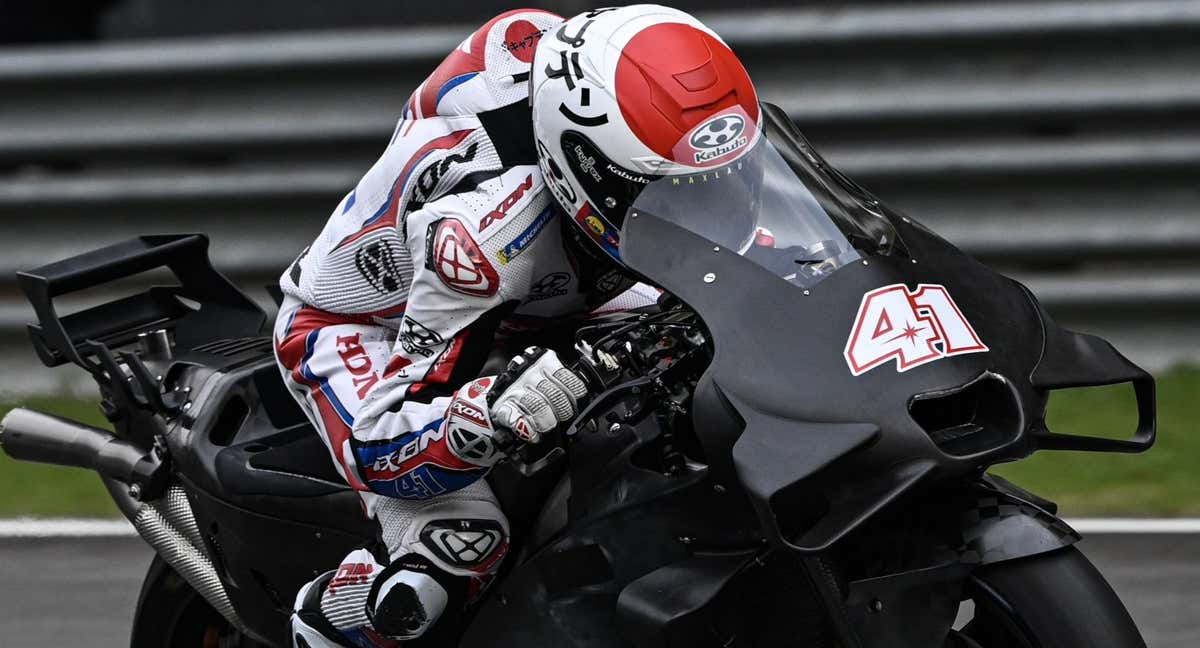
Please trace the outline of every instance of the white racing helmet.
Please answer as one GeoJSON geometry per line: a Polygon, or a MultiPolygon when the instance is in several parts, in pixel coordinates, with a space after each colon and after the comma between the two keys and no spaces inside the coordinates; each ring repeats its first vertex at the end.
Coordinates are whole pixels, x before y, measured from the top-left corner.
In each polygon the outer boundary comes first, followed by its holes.
{"type": "MultiPolygon", "coordinates": [[[[609,255],[620,261],[619,234],[627,210],[648,183],[668,177],[671,189],[688,193],[687,204],[704,204],[709,194],[723,205],[741,205],[716,219],[707,218],[703,227],[728,231],[700,232],[713,240],[738,243],[754,235],[753,205],[763,176],[741,162],[760,139],[760,112],[756,91],[740,61],[718,35],[687,13],[659,5],[637,5],[585,12],[548,31],[537,46],[532,66],[530,98],[539,162],[554,196],[583,231],[609,255]]],[[[655,193],[662,209],[670,209],[669,193],[655,193]]]]}

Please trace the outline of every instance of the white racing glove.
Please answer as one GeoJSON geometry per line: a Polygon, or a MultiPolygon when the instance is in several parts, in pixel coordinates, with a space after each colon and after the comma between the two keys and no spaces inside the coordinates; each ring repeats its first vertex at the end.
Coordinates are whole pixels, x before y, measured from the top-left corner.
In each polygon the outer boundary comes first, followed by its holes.
{"type": "Polygon", "coordinates": [[[544,435],[574,418],[580,412],[580,402],[588,393],[587,386],[581,378],[563,364],[554,352],[538,347],[530,347],[511,361],[505,371],[498,376],[482,377],[463,386],[455,395],[448,409],[443,428],[450,450],[462,460],[479,466],[490,466],[500,459],[503,433],[497,435],[497,428],[509,431],[519,442],[538,443],[544,435]]]}
{"type": "Polygon", "coordinates": [[[561,362],[553,351],[537,347],[529,347],[521,354],[512,359],[504,372],[498,377],[488,397],[491,416],[494,423],[511,431],[520,440],[529,443],[538,443],[543,435],[552,431],[561,424],[571,421],[580,411],[580,402],[589,392],[583,380],[561,362]]]}

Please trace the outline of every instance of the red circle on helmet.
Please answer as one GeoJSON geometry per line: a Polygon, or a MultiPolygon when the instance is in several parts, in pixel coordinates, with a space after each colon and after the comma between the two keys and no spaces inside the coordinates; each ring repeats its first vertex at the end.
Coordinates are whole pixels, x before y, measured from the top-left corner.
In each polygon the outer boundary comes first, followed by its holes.
{"type": "Polygon", "coordinates": [[[736,106],[756,125],[759,111],[755,89],[743,65],[726,45],[707,32],[684,23],[660,23],[646,28],[636,34],[623,48],[615,73],[615,91],[621,113],[631,130],[643,144],[660,156],[684,164],[695,164],[688,160],[676,160],[672,153],[681,138],[704,120],[736,106]]]}

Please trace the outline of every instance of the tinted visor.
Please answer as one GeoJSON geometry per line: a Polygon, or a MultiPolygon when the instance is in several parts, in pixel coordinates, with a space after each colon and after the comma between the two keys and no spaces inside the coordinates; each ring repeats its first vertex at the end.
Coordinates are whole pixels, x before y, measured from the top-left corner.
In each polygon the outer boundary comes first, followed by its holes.
{"type": "Polygon", "coordinates": [[[757,163],[752,151],[743,158],[725,165],[693,174],[661,177],[645,187],[633,203],[637,210],[648,212],[692,231],[726,248],[740,250],[754,238],[759,207],[763,194],[763,166],[757,163]]]}

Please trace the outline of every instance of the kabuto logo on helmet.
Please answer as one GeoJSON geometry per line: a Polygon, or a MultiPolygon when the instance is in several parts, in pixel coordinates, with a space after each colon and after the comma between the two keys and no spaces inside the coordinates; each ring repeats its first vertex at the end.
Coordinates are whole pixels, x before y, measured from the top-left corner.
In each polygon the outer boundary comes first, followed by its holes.
{"type": "Polygon", "coordinates": [[[745,126],[745,119],[735,114],[723,114],[706,121],[695,129],[689,139],[692,146],[701,150],[695,153],[695,162],[701,162],[718,157],[734,151],[748,144],[748,138],[742,136],[745,126]]]}
{"type": "Polygon", "coordinates": [[[724,164],[737,159],[737,154],[746,150],[751,142],[753,131],[748,132],[747,127],[753,128],[753,123],[739,105],[732,109],[705,120],[691,130],[674,149],[673,156],[677,162],[699,166],[709,166],[715,164],[724,164]]]}

